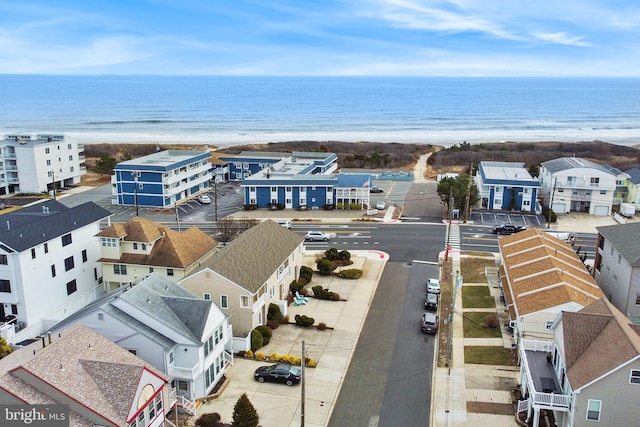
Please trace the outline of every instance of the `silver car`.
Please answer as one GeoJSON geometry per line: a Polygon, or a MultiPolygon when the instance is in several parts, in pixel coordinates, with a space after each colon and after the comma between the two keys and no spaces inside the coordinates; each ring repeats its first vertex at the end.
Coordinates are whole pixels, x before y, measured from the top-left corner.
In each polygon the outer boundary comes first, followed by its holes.
{"type": "Polygon", "coordinates": [[[329,235],[321,231],[308,231],[305,236],[305,241],[327,241],[330,239],[329,235]]]}

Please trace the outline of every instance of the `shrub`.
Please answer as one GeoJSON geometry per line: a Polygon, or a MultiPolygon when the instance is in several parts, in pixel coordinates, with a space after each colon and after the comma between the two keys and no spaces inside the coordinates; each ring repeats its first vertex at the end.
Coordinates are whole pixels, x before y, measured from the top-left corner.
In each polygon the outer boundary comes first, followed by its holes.
{"type": "Polygon", "coordinates": [[[259,416],[255,408],[251,403],[246,393],[243,393],[235,404],[233,411],[233,420],[232,427],[257,427],[259,422],[259,416]]]}
{"type": "Polygon", "coordinates": [[[322,322],[320,323],[319,323],[317,327],[319,330],[323,330],[327,329],[327,327],[326,323],[322,322]]]}
{"type": "Polygon", "coordinates": [[[273,353],[269,355],[269,361],[272,362],[276,363],[281,361],[281,358],[279,354],[277,353],[273,353]]]}
{"type": "Polygon", "coordinates": [[[221,416],[217,413],[204,413],[195,421],[195,425],[199,427],[218,427],[220,424],[221,416]]]}
{"type": "Polygon", "coordinates": [[[351,257],[351,256],[350,252],[346,250],[341,250],[338,255],[340,260],[347,261],[349,261],[351,257]]]}
{"type": "Polygon", "coordinates": [[[337,267],[336,263],[325,258],[324,258],[319,261],[318,260],[317,266],[320,273],[320,274],[325,275],[330,275],[337,267]]]}
{"type": "Polygon", "coordinates": [[[299,292],[304,286],[305,285],[295,280],[293,280],[290,285],[290,292],[293,294],[298,291],[299,292]]]}
{"type": "Polygon", "coordinates": [[[326,300],[332,300],[334,296],[334,292],[331,291],[318,285],[313,287],[312,290],[314,294],[314,297],[319,299],[326,300]]]}
{"type": "Polygon", "coordinates": [[[311,280],[313,275],[313,269],[307,266],[302,266],[300,269],[300,278],[304,278],[308,284],[311,280]]]}
{"type": "Polygon", "coordinates": [[[488,314],[485,319],[485,323],[484,321],[485,326],[489,328],[496,329],[500,327],[499,320],[496,314],[488,314]]]}
{"type": "Polygon", "coordinates": [[[311,368],[315,368],[317,366],[317,362],[311,359],[306,358],[306,366],[311,368]]]}
{"type": "Polygon", "coordinates": [[[311,317],[309,317],[305,315],[296,315],[295,318],[295,322],[299,325],[303,327],[308,327],[312,325],[315,321],[315,319],[311,317]]]}
{"type": "Polygon", "coordinates": [[[245,357],[248,359],[252,359],[254,358],[254,354],[252,350],[247,350],[245,353],[245,357]]]}
{"type": "Polygon", "coordinates": [[[281,361],[284,363],[293,364],[294,357],[290,355],[284,355],[281,357],[281,361]]]}
{"type": "Polygon", "coordinates": [[[248,211],[252,210],[256,210],[258,209],[258,205],[256,204],[245,204],[243,208],[248,211]]]}
{"type": "Polygon", "coordinates": [[[274,320],[278,321],[282,318],[282,314],[280,308],[277,304],[273,303],[270,303],[268,308],[267,319],[270,320],[274,320]]]}
{"type": "Polygon", "coordinates": [[[278,320],[267,320],[267,326],[273,330],[278,328],[280,324],[280,321],[278,320]]]}
{"type": "Polygon", "coordinates": [[[339,253],[337,249],[338,248],[333,247],[328,249],[324,252],[324,257],[331,261],[337,260],[340,259],[339,253]]]}
{"type": "Polygon", "coordinates": [[[363,271],[359,269],[346,269],[339,272],[339,277],[347,279],[358,279],[362,277],[363,273],[363,271]]]}
{"type": "Polygon", "coordinates": [[[297,366],[301,366],[301,361],[303,360],[299,357],[292,357],[291,362],[291,364],[297,366]]]}
{"type": "Polygon", "coordinates": [[[323,209],[326,210],[331,210],[335,209],[335,205],[333,204],[325,204],[324,206],[323,204],[323,209]]]}
{"type": "Polygon", "coordinates": [[[253,329],[251,333],[251,347],[253,351],[260,349],[263,345],[263,336],[259,330],[255,329],[253,329]]]}
{"type": "Polygon", "coordinates": [[[255,356],[255,360],[260,361],[265,361],[266,359],[266,355],[264,353],[260,352],[256,352],[254,358],[255,356]]]}
{"type": "Polygon", "coordinates": [[[272,338],[272,333],[271,329],[266,326],[262,325],[259,326],[254,329],[257,329],[261,334],[263,338],[263,341],[262,346],[266,345],[269,343],[271,336],[272,338]]]}
{"type": "Polygon", "coordinates": [[[551,223],[555,223],[557,220],[557,215],[552,209],[543,206],[543,215],[546,220],[551,223]]]}

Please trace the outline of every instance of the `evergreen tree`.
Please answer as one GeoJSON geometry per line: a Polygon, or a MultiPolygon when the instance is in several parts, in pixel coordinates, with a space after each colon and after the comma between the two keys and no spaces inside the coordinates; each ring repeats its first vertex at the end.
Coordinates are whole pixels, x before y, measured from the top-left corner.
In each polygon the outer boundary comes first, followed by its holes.
{"type": "Polygon", "coordinates": [[[259,416],[256,410],[251,403],[246,394],[247,393],[243,393],[235,404],[233,412],[233,420],[232,427],[257,427],[259,420],[259,416]]]}

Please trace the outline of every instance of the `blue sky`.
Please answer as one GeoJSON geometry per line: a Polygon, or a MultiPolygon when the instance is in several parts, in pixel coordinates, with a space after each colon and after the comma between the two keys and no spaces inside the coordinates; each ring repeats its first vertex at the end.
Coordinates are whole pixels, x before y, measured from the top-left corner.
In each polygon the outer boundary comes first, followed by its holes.
{"type": "Polygon", "coordinates": [[[426,0],[276,0],[264,1],[242,0],[0,0],[0,74],[154,74],[177,75],[346,75],[433,76],[640,76],[640,2],[636,0],[458,0],[448,1],[426,0]]]}

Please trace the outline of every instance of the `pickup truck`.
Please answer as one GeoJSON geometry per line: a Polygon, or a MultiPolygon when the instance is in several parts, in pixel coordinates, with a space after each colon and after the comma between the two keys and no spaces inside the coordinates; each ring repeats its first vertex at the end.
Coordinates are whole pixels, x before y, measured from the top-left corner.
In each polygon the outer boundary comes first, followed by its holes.
{"type": "Polygon", "coordinates": [[[512,224],[501,224],[499,225],[495,225],[492,232],[495,234],[506,235],[508,235],[522,231],[526,229],[526,227],[524,227],[512,224]]]}

